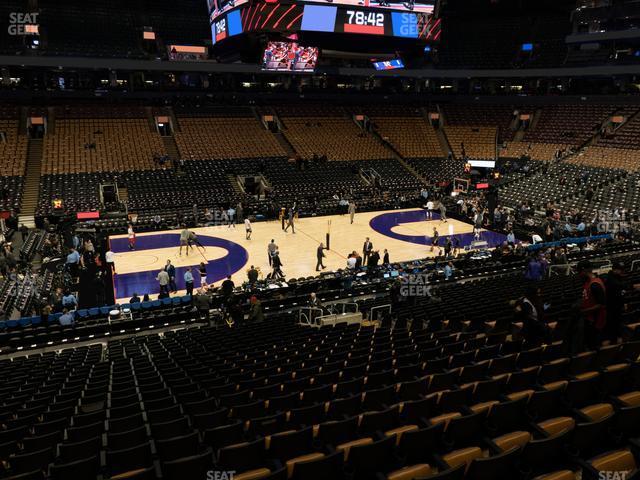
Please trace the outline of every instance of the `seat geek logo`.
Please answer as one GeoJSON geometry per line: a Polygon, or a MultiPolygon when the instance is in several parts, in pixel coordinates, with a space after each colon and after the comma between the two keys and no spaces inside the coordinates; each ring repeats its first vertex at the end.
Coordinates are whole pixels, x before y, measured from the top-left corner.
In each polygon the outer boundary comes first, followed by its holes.
{"type": "Polygon", "coordinates": [[[598,474],[598,480],[627,480],[629,472],[623,471],[599,471],[598,474]]]}
{"type": "Polygon", "coordinates": [[[236,472],[234,471],[207,471],[206,476],[206,480],[233,480],[236,472]]]}
{"type": "Polygon", "coordinates": [[[12,36],[16,36],[39,35],[39,28],[38,21],[39,13],[31,13],[11,12],[9,16],[8,34],[12,36]]]}

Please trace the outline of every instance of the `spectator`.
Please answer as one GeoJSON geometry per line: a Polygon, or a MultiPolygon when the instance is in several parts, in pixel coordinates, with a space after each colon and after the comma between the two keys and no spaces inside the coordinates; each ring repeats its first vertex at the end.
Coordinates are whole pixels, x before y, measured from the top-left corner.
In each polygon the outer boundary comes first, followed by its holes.
{"type": "Polygon", "coordinates": [[[156,278],[159,284],[160,292],[160,297],[165,298],[169,296],[169,287],[170,279],[169,275],[165,270],[161,270],[158,274],[156,278]]]}
{"type": "Polygon", "coordinates": [[[545,307],[542,302],[539,287],[532,285],[525,287],[525,295],[516,301],[515,311],[516,313],[516,321],[522,322],[522,334],[528,344],[537,345],[541,344],[545,339],[547,335],[547,327],[543,320],[545,307]]]}
{"type": "Polygon", "coordinates": [[[529,280],[535,281],[539,281],[543,279],[545,274],[546,268],[545,262],[544,264],[541,258],[536,256],[532,256],[527,266],[525,273],[525,277],[529,280]]]}
{"type": "Polygon", "coordinates": [[[248,281],[250,285],[254,285],[258,280],[259,276],[259,272],[257,271],[253,265],[252,265],[247,273],[248,281]]]}
{"type": "Polygon", "coordinates": [[[66,307],[63,311],[63,313],[60,317],[58,321],[61,326],[72,326],[72,328],[75,324],[75,312],[73,311],[69,311],[66,307]]]}
{"type": "Polygon", "coordinates": [[[445,266],[444,268],[444,272],[445,280],[449,280],[452,277],[454,268],[452,262],[448,262],[445,266]]]}
{"type": "Polygon", "coordinates": [[[591,262],[587,260],[583,260],[578,263],[578,274],[583,283],[580,307],[580,312],[584,321],[584,333],[587,346],[592,349],[597,349],[600,345],[603,339],[603,334],[607,319],[607,307],[606,288],[604,282],[594,274],[591,262]]]}
{"type": "Polygon", "coordinates": [[[140,298],[137,293],[134,292],[133,296],[129,299],[129,302],[130,304],[139,303],[141,302],[140,298]]]}
{"type": "Polygon", "coordinates": [[[170,292],[176,293],[177,291],[177,287],[175,279],[176,271],[174,264],[173,266],[170,259],[167,259],[164,269],[167,273],[169,276],[169,288],[170,292]]]}
{"type": "Polygon", "coordinates": [[[207,283],[207,267],[205,263],[201,262],[199,266],[200,282],[201,287],[204,287],[207,283]]]}
{"type": "Polygon", "coordinates": [[[19,229],[19,230],[21,234],[22,242],[25,243],[29,234],[29,228],[27,227],[23,224],[22,223],[19,229]]]}
{"type": "Polygon", "coordinates": [[[604,333],[605,339],[609,341],[611,344],[616,343],[621,335],[622,320],[625,300],[624,300],[626,284],[624,263],[616,262],[606,277],[605,282],[607,305],[607,321],[604,333]]]}
{"type": "Polygon", "coordinates": [[[66,290],[62,298],[62,304],[63,308],[70,308],[74,309],[76,308],[78,303],[76,297],[68,290],[66,290]]]}
{"type": "Polygon", "coordinates": [[[253,322],[260,322],[264,321],[264,316],[260,300],[256,296],[252,296],[250,300],[250,305],[249,320],[253,322]]]}
{"type": "Polygon", "coordinates": [[[105,259],[107,267],[109,268],[112,274],[116,274],[115,267],[115,253],[109,248],[105,254],[105,259]]]}
{"type": "Polygon", "coordinates": [[[200,288],[194,298],[194,304],[200,314],[201,318],[202,317],[208,318],[209,314],[210,306],[210,297],[206,294],[206,290],[204,288],[200,288]]]}
{"type": "Polygon", "coordinates": [[[186,294],[189,295],[193,295],[194,285],[194,278],[192,272],[192,268],[188,266],[184,274],[184,278],[186,290],[186,294]]]}
{"type": "Polygon", "coordinates": [[[232,279],[231,275],[229,275],[221,285],[221,292],[224,297],[227,298],[233,295],[233,290],[234,292],[235,285],[232,279]]]}
{"type": "Polygon", "coordinates": [[[66,265],[71,275],[76,276],[78,272],[78,269],[81,258],[80,254],[78,252],[75,248],[72,248],[66,258],[66,265]]]}

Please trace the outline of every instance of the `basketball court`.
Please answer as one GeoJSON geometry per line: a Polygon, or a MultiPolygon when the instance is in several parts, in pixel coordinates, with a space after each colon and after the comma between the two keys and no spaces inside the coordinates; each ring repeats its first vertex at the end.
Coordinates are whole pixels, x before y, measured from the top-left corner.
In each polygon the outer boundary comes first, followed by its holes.
{"type": "MultiPolygon", "coordinates": [[[[434,256],[437,252],[431,252],[433,228],[437,228],[440,238],[440,246],[444,245],[448,236],[458,240],[461,248],[468,246],[474,241],[471,225],[450,218],[447,223],[441,222],[437,214],[429,221],[423,209],[408,209],[377,212],[356,213],[353,225],[348,215],[304,218],[295,222],[295,234],[283,231],[279,221],[254,222],[251,239],[246,241],[244,225],[192,228],[204,248],[193,246],[187,256],[185,249],[179,254],[179,230],[137,234],[136,251],[129,251],[127,235],[110,236],[110,246],[115,255],[116,274],[114,278],[115,299],[124,303],[135,293],[141,296],[148,293],[152,299],[158,294],[159,288],[155,277],[169,259],[176,268],[176,280],[179,290],[184,290],[183,276],[187,267],[192,266],[196,288],[200,286],[198,267],[202,261],[207,265],[207,284],[218,284],[230,274],[237,286],[246,281],[248,270],[252,264],[259,269],[263,278],[271,271],[268,262],[267,245],[273,239],[279,247],[282,269],[287,278],[315,276],[316,252],[320,242],[326,243],[326,234],[330,234],[330,250],[325,251],[324,264],[328,271],[346,267],[347,254],[355,250],[361,254],[365,238],[369,237],[375,250],[379,250],[381,260],[386,247],[392,263],[434,256]]],[[[484,230],[480,237],[492,248],[506,240],[506,235],[484,230]]]]}

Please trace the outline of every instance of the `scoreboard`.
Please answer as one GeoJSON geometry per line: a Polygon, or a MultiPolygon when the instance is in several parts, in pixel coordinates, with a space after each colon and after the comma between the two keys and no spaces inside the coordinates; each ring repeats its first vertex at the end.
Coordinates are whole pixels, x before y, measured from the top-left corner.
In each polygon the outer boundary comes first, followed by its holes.
{"type": "Polygon", "coordinates": [[[254,32],[270,32],[289,35],[301,32],[316,32],[383,36],[410,39],[421,41],[438,41],[441,31],[440,19],[434,16],[434,3],[412,4],[408,2],[400,3],[391,3],[383,0],[379,3],[369,0],[335,0],[331,2],[316,0],[284,3],[271,0],[256,1],[242,0],[208,0],[211,11],[210,16],[213,42],[216,43],[238,34],[254,32]]]}

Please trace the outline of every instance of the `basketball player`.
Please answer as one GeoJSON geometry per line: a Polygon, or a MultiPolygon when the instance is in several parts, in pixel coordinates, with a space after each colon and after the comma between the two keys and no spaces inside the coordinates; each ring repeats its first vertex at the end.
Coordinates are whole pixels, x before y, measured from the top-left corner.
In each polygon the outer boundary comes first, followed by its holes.
{"type": "Polygon", "coordinates": [[[203,249],[204,252],[206,249],[199,241],[197,236],[195,232],[189,231],[188,246],[191,248],[193,248],[192,244],[194,244],[198,247],[203,249]]]}
{"type": "Polygon", "coordinates": [[[295,214],[294,209],[295,208],[290,208],[292,209],[289,209],[287,225],[284,229],[285,232],[287,232],[289,227],[293,228],[292,229],[292,233],[295,234],[294,219],[295,214]]]}
{"type": "Polygon", "coordinates": [[[128,244],[129,250],[135,250],[136,239],[136,235],[133,229],[133,228],[132,224],[128,224],[128,244]]]}
{"type": "Polygon", "coordinates": [[[249,240],[251,239],[252,229],[251,223],[248,217],[244,219],[244,220],[246,235],[246,239],[249,240]]]}
{"type": "Polygon", "coordinates": [[[443,202],[441,201],[439,206],[440,214],[440,221],[446,223],[447,223],[446,208],[443,202]]]}
{"type": "Polygon", "coordinates": [[[439,233],[436,228],[437,227],[433,227],[432,243],[431,248],[431,252],[433,252],[435,247],[438,247],[439,239],[439,233]]]}
{"type": "Polygon", "coordinates": [[[350,216],[350,223],[353,224],[354,222],[354,218],[356,210],[356,206],[354,200],[350,201],[348,208],[348,212],[350,216]]]}
{"type": "Polygon", "coordinates": [[[427,220],[431,220],[432,218],[432,212],[434,208],[434,206],[433,201],[429,200],[426,205],[426,216],[427,220]]]}
{"type": "Polygon", "coordinates": [[[183,255],[182,254],[182,249],[184,245],[186,251],[186,255],[188,256],[190,247],[189,244],[190,231],[184,225],[183,229],[180,234],[180,241],[179,256],[183,255]]]}

